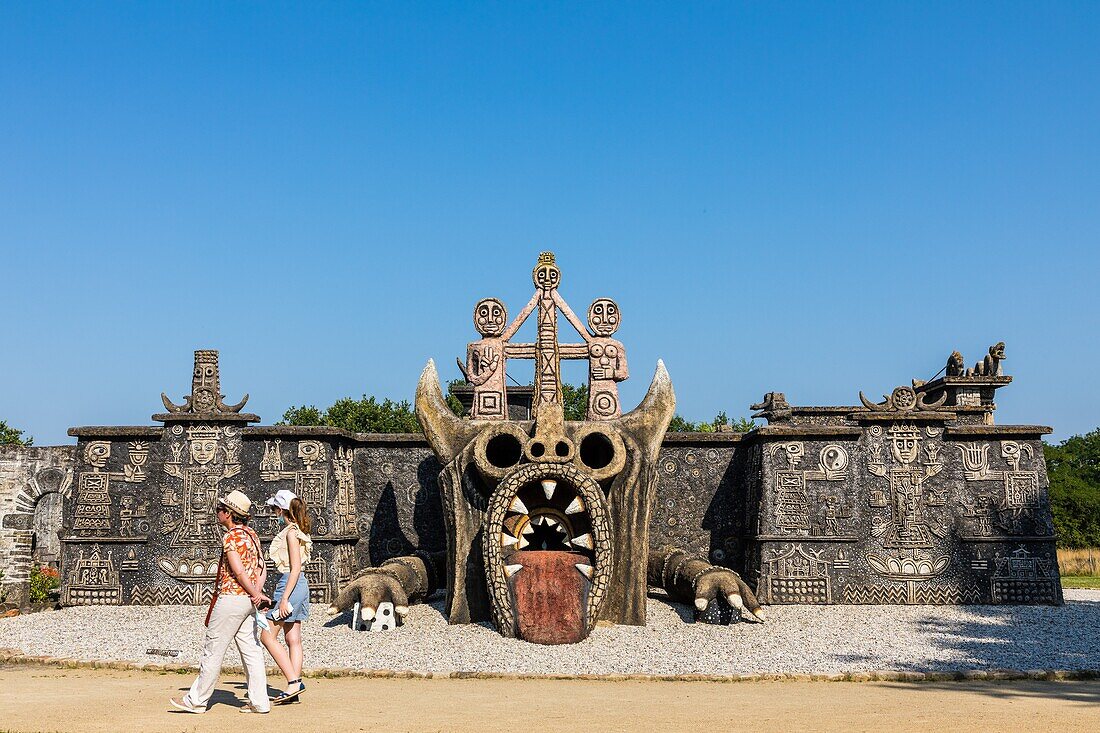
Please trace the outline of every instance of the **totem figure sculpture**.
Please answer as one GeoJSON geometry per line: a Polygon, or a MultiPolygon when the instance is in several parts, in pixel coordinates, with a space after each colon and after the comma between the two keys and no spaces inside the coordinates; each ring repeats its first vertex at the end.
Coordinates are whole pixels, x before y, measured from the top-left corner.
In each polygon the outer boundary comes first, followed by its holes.
{"type": "Polygon", "coordinates": [[[591,304],[588,314],[588,324],[593,336],[587,339],[589,350],[589,396],[588,413],[590,419],[611,419],[619,417],[621,413],[616,382],[625,381],[629,376],[624,346],[610,336],[618,329],[621,319],[617,303],[609,298],[599,298],[591,304]]]}
{"type": "Polygon", "coordinates": [[[483,338],[468,345],[466,365],[458,364],[468,383],[474,387],[474,397],[470,414],[473,419],[499,420],[507,418],[506,361],[505,345],[526,320],[535,306],[535,299],[528,303],[515,320],[505,328],[507,312],[503,303],[495,298],[487,298],[478,302],[474,311],[474,325],[483,338]]]}
{"type": "MultiPolygon", "coordinates": [[[[570,643],[584,639],[599,620],[643,626],[648,586],[663,587],[673,599],[691,603],[701,612],[727,604],[736,610],[747,608],[756,620],[764,619],[754,595],[737,574],[675,547],[648,548],[661,442],[676,407],[672,383],[660,360],[647,395],[634,411],[621,415],[616,395],[606,407],[591,404],[586,421],[564,421],[559,362],[564,358],[597,358],[594,346],[615,346],[614,364],[590,370],[595,382],[614,384],[627,376],[621,343],[609,338],[618,325],[618,309],[610,299],[598,299],[588,313],[593,335],[587,333],[558,291],[562,276],[551,253],[542,253],[532,274],[536,291],[528,306],[537,308],[537,336],[534,344],[503,343],[500,370],[506,357],[535,360],[534,423],[476,417],[456,418],[445,402],[434,363],[429,360],[418,383],[415,409],[429,444],[443,466],[438,478],[444,508],[447,548],[443,553],[417,552],[362,571],[343,588],[328,612],[334,615],[359,603],[363,617],[369,621],[382,603],[392,603],[399,617],[406,615],[409,603],[423,600],[439,586],[446,586],[446,612],[452,624],[492,620],[502,635],[545,644],[570,643]],[[584,344],[558,344],[557,320],[559,310],[586,340],[584,344]]],[[[606,395],[606,385],[594,385],[606,395]]]]}

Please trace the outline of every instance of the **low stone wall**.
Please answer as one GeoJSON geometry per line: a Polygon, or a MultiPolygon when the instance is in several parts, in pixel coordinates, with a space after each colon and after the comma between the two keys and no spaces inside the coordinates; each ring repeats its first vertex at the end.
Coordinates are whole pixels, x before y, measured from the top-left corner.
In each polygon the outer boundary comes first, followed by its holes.
{"type": "MultiPolygon", "coordinates": [[[[919,422],[844,408],[813,415],[763,427],[749,434],[667,434],[662,450],[650,529],[652,546],[677,545],[741,572],[766,603],[1060,603],[1061,594],[1039,426],[995,426],[936,413],[919,422]]],[[[262,502],[280,488],[289,488],[308,502],[314,519],[315,554],[305,570],[314,602],[328,602],[355,569],[418,549],[443,550],[447,538],[437,479],[439,464],[421,435],[355,435],[337,429],[177,422],[163,427],[78,428],[78,446],[0,448],[0,554],[10,595],[24,596],[33,551],[61,531],[62,602],[68,605],[205,603],[218,560],[218,530],[211,511],[217,497],[239,488],[260,507],[252,524],[266,541],[279,529],[278,519],[262,510],[262,502]],[[52,493],[64,501],[61,523],[41,509],[52,493]]]]}

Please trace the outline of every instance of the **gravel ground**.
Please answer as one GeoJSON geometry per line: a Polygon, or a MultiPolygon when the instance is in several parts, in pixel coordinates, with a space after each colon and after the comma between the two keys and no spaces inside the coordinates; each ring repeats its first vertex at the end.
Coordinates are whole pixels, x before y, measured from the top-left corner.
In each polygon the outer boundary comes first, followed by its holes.
{"type": "MultiPolygon", "coordinates": [[[[327,620],[318,604],[305,625],[306,667],[344,667],[442,673],[461,671],[531,674],[670,674],[836,673],[878,670],[921,671],[972,669],[1100,669],[1100,590],[1067,590],[1065,606],[768,606],[766,624],[741,623],[725,627],[688,623],[690,609],[655,595],[649,599],[647,627],[599,626],[588,639],[576,645],[540,646],[501,637],[488,624],[449,626],[442,615],[442,601],[412,607],[406,624],[390,632],[351,632],[348,614],[327,620]]],[[[15,647],[30,655],[133,661],[197,663],[200,655],[204,607],[77,607],[0,619],[0,647],[15,647]],[[145,654],[147,648],[180,649],[180,655],[173,659],[145,654]]],[[[226,664],[240,664],[236,651],[231,647],[226,664]]]]}

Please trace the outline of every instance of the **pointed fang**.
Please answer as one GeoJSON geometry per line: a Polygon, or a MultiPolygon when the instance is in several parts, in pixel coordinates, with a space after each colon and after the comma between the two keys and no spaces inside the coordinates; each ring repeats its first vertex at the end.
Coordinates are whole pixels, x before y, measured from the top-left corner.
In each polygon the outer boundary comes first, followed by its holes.
{"type": "Polygon", "coordinates": [[[507,547],[516,544],[518,541],[518,539],[506,533],[501,533],[501,543],[502,547],[507,547]]]}
{"type": "Polygon", "coordinates": [[[509,507],[509,511],[521,514],[525,514],[529,511],[525,505],[517,495],[513,500],[509,507]]]}
{"type": "Polygon", "coordinates": [[[529,546],[529,542],[526,536],[522,536],[519,540],[517,545],[517,549],[523,549],[529,546]]]}
{"type": "Polygon", "coordinates": [[[540,482],[547,500],[552,500],[554,494],[558,483],[554,480],[548,479],[540,482]]]}
{"type": "Polygon", "coordinates": [[[504,569],[505,569],[506,576],[510,578],[522,569],[524,565],[518,564],[514,564],[512,565],[506,565],[504,569]]]}
{"type": "Polygon", "coordinates": [[[594,570],[592,566],[583,563],[579,563],[575,566],[579,572],[590,580],[592,579],[594,570]]]}
{"type": "Polygon", "coordinates": [[[533,523],[528,523],[524,528],[520,534],[525,537],[533,534],[535,530],[534,529],[533,523]]]}
{"type": "Polygon", "coordinates": [[[573,499],[573,500],[564,510],[566,514],[575,514],[583,512],[585,510],[585,506],[579,495],[573,499]]]}
{"type": "Polygon", "coordinates": [[[590,534],[587,533],[571,539],[571,544],[575,546],[585,548],[590,550],[594,549],[594,544],[590,534]]]}

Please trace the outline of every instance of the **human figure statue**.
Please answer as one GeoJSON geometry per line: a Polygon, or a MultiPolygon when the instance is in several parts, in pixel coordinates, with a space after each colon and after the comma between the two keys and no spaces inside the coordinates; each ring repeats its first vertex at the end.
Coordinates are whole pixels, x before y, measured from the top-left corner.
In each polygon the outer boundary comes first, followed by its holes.
{"type": "Polygon", "coordinates": [[[589,393],[588,416],[589,420],[607,420],[622,416],[616,384],[629,378],[624,345],[610,336],[619,328],[621,318],[617,303],[609,298],[597,298],[591,305],[588,312],[588,325],[592,335],[587,338],[589,361],[589,393]]]}
{"type": "Polygon", "coordinates": [[[474,325],[483,338],[469,344],[464,372],[467,382],[474,387],[473,401],[470,415],[471,419],[496,420],[507,419],[506,377],[506,361],[505,346],[533,310],[535,303],[533,298],[512,323],[506,326],[507,312],[503,303],[495,298],[486,298],[476,304],[473,315],[474,325]]]}

